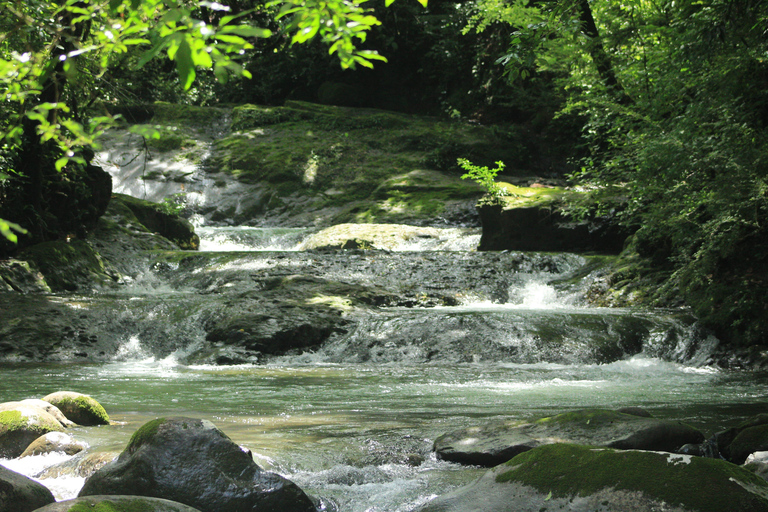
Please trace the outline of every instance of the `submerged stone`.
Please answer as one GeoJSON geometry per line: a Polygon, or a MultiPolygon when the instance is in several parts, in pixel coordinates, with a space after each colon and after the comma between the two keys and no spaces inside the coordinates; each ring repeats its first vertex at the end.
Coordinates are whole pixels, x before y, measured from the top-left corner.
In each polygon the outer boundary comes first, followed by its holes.
{"type": "Polygon", "coordinates": [[[704,440],[704,436],[700,431],[681,422],[656,419],[600,409],[590,409],[565,413],[537,420],[529,423],[513,422],[494,423],[482,426],[466,428],[442,435],[435,440],[434,449],[439,459],[466,464],[493,466],[504,462],[518,454],[542,445],[557,443],[575,443],[623,449],[674,451],[688,443],[697,443],[704,440]]]}
{"type": "Polygon", "coordinates": [[[248,511],[315,512],[313,501],[294,483],[274,473],[263,471],[253,460],[251,456],[207,420],[179,418],[160,418],[149,422],[135,432],[126,448],[115,461],[101,468],[88,479],[80,492],[80,496],[107,495],[132,495],[156,497],[180,502],[207,512],[244,512],[248,511]]]}
{"type": "Polygon", "coordinates": [[[476,482],[445,495],[420,508],[418,512],[509,512],[568,511],[577,512],[653,512],[662,510],[666,512],[720,512],[728,510],[744,512],[768,512],[768,483],[746,470],[725,461],[667,453],[640,451],[625,451],[569,444],[553,444],[532,449],[489,471],[476,482]]]}

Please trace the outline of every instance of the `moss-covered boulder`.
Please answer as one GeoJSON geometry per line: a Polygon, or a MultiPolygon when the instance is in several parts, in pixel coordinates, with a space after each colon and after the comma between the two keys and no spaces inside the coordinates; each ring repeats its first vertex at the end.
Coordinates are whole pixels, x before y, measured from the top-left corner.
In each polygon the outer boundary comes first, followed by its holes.
{"type": "Polygon", "coordinates": [[[61,452],[69,455],[73,455],[82,451],[87,448],[87,444],[77,440],[70,435],[60,432],[50,432],[38,438],[30,444],[20,456],[22,458],[28,456],[41,455],[53,452],[61,452]]]}
{"type": "Polygon", "coordinates": [[[94,399],[90,396],[75,392],[67,391],[60,391],[48,395],[42,399],[52,404],[61,410],[62,413],[70,420],[79,425],[87,426],[96,425],[109,425],[109,416],[101,405],[94,399]]]}
{"type": "Polygon", "coordinates": [[[740,464],[744,463],[749,455],[756,452],[768,450],[768,424],[764,424],[743,429],[724,450],[727,456],[728,460],[736,464],[740,464]]]}
{"type": "Polygon", "coordinates": [[[476,482],[437,499],[421,508],[419,512],[462,512],[473,510],[488,512],[529,511],[632,512],[720,512],[725,511],[768,512],[768,483],[741,467],[719,460],[666,453],[639,451],[619,451],[611,449],[569,444],[555,444],[539,447],[521,454],[489,471],[476,482]]]}
{"type": "Polygon", "coordinates": [[[21,455],[30,444],[39,437],[50,432],[60,432],[64,430],[61,424],[52,416],[43,410],[16,402],[12,402],[0,405],[0,458],[15,458],[21,455]]]}
{"type": "Polygon", "coordinates": [[[86,481],[78,496],[111,495],[131,495],[155,497],[177,501],[204,511],[239,512],[267,510],[285,512],[316,512],[314,502],[294,483],[276,474],[264,471],[254,462],[251,456],[209,421],[189,418],[160,418],[149,422],[135,432],[126,448],[115,461],[101,468],[86,481]]]}
{"type": "Polygon", "coordinates": [[[50,490],[41,484],[25,476],[12,471],[0,465],[0,512],[30,512],[38,509],[48,504],[56,502],[50,490]]]}
{"type": "Polygon", "coordinates": [[[75,423],[68,419],[66,417],[56,406],[42,399],[25,399],[18,402],[22,404],[35,407],[42,409],[54,417],[66,428],[76,425],[75,423]]]}
{"type": "Polygon", "coordinates": [[[19,255],[19,259],[27,261],[44,276],[45,281],[52,291],[90,291],[94,289],[114,287],[116,276],[110,273],[103,260],[90,244],[85,241],[76,239],[69,241],[62,240],[40,243],[27,248],[19,255]]]}
{"type": "Polygon", "coordinates": [[[200,512],[198,509],[179,503],[163,499],[135,496],[88,496],[59,502],[40,508],[35,512],[200,512]]]}
{"type": "Polygon", "coordinates": [[[151,232],[155,232],[166,238],[185,250],[197,250],[199,246],[199,238],[195,233],[194,228],[189,221],[179,216],[161,210],[158,204],[121,194],[114,194],[112,199],[120,202],[132,211],[137,220],[151,232]]]}
{"type": "Polygon", "coordinates": [[[541,445],[556,443],[575,443],[623,449],[674,451],[686,444],[703,442],[704,436],[700,431],[681,422],[658,419],[599,409],[589,409],[570,412],[529,422],[511,421],[466,428],[442,435],[435,440],[434,448],[438,458],[459,463],[487,466],[493,466],[502,463],[519,454],[541,445]]]}

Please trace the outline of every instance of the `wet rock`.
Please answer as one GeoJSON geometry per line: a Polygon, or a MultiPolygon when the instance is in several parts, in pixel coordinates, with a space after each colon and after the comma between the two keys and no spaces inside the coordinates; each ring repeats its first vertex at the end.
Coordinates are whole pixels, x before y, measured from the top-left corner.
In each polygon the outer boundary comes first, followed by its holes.
{"type": "Polygon", "coordinates": [[[87,496],[51,504],[41,508],[34,512],[78,512],[86,510],[117,512],[200,512],[198,509],[179,503],[163,499],[134,496],[87,496]]]}
{"type": "Polygon", "coordinates": [[[730,444],[724,448],[723,452],[727,459],[735,464],[743,464],[751,453],[768,450],[768,424],[764,424],[751,427],[745,428],[739,432],[730,444]]]}
{"type": "Polygon", "coordinates": [[[617,254],[623,249],[625,239],[629,235],[616,224],[603,219],[595,219],[578,223],[561,214],[552,200],[532,200],[514,204],[486,203],[477,205],[484,231],[478,249],[484,251],[510,250],[521,251],[552,251],[585,252],[590,251],[617,254]]]}
{"type": "Polygon", "coordinates": [[[97,470],[116,459],[119,453],[107,452],[88,453],[84,452],[80,452],[70,459],[46,468],[35,477],[40,479],[57,478],[64,476],[70,476],[85,478],[89,477],[97,470]]]}
{"type": "Polygon", "coordinates": [[[527,423],[517,422],[506,422],[466,428],[440,436],[435,440],[434,448],[438,458],[458,463],[488,466],[494,466],[506,461],[518,454],[543,445],[555,443],[576,443],[630,450],[674,451],[688,443],[698,443],[704,440],[704,436],[700,431],[681,422],[662,420],[597,409],[589,409],[565,413],[527,423]]]}
{"type": "Polygon", "coordinates": [[[28,262],[18,260],[10,259],[8,260],[0,261],[0,291],[12,291],[24,293],[47,292],[51,291],[42,274],[30,267],[28,262]]]}
{"type": "Polygon", "coordinates": [[[75,425],[75,423],[68,419],[66,417],[56,406],[44,400],[38,399],[24,399],[19,403],[36,407],[44,410],[56,418],[63,426],[67,428],[75,425]]]}
{"type": "Polygon", "coordinates": [[[52,416],[41,409],[16,402],[0,404],[0,458],[15,458],[21,455],[28,446],[39,437],[50,432],[60,432],[64,430],[61,424],[52,416]]]}
{"type": "Polygon", "coordinates": [[[41,484],[23,475],[19,474],[0,465],[0,512],[28,512],[36,510],[48,504],[56,502],[50,490],[41,484]]]}
{"type": "Polygon", "coordinates": [[[176,244],[180,249],[189,250],[198,250],[200,241],[195,233],[194,228],[190,222],[182,217],[161,211],[156,203],[121,194],[114,194],[113,199],[119,201],[129,208],[139,222],[151,232],[157,233],[176,244]]]}
{"type": "MultiPolygon", "coordinates": [[[[310,236],[299,246],[303,250],[328,250],[351,249],[390,250],[418,250],[424,247],[440,248],[446,244],[446,234],[444,230],[428,227],[422,227],[393,224],[339,224],[322,230],[310,236]]],[[[466,247],[467,251],[475,247],[466,247]]]]}
{"type": "MultiPolygon", "coordinates": [[[[756,427],[768,427],[768,414],[759,414],[744,421],[735,427],[716,433],[697,448],[704,457],[721,458],[737,464],[742,464],[750,453],[766,449],[761,447],[765,442],[765,430],[756,427]],[[739,442],[731,447],[732,443],[744,432],[739,442]],[[751,431],[745,433],[746,429],[751,431]]],[[[694,450],[694,446],[689,449],[694,450]]]]}
{"type": "Polygon", "coordinates": [[[98,425],[109,425],[109,416],[101,405],[94,399],[90,396],[75,392],[65,391],[60,391],[48,395],[42,399],[52,404],[61,410],[62,413],[70,420],[79,425],[87,426],[98,425]]]}
{"type": "Polygon", "coordinates": [[[54,241],[37,244],[26,249],[19,255],[19,259],[26,261],[44,276],[45,281],[52,291],[91,291],[95,289],[112,288],[116,286],[115,280],[116,276],[110,273],[102,258],[87,241],[77,240],[67,241],[54,241]]]}
{"type": "Polygon", "coordinates": [[[668,512],[721,512],[727,510],[746,512],[768,512],[768,483],[746,470],[724,461],[666,453],[639,451],[625,451],[568,444],[553,444],[532,449],[489,471],[476,482],[445,495],[420,508],[418,512],[463,512],[471,510],[490,512],[561,510],[577,512],[653,512],[661,510],[668,512]]]}
{"type": "Polygon", "coordinates": [[[31,443],[19,457],[47,454],[53,452],[62,452],[68,455],[73,455],[87,448],[88,444],[78,441],[69,435],[61,432],[50,432],[41,436],[31,443]]]}
{"type": "Polygon", "coordinates": [[[284,512],[315,512],[315,506],[310,498],[294,483],[276,474],[263,471],[252,458],[209,421],[179,417],[153,420],[135,432],[126,448],[115,461],[100,469],[89,478],[80,492],[80,496],[103,495],[135,495],[156,497],[180,502],[207,512],[238,512],[268,510],[284,512]]]}
{"type": "Polygon", "coordinates": [[[648,418],[653,417],[650,412],[640,407],[632,406],[624,407],[616,410],[617,412],[641,417],[646,417],[648,418]]]}

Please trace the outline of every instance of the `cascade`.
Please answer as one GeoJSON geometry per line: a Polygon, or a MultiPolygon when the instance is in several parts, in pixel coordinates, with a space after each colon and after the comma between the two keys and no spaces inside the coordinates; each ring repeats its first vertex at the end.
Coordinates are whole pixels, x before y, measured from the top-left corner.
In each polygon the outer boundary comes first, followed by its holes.
{"type": "MultiPolygon", "coordinates": [[[[89,453],[118,454],[139,425],[158,416],[181,415],[208,418],[238,443],[251,449],[258,464],[285,476],[346,512],[409,512],[438,495],[476,478],[482,471],[435,459],[430,443],[446,431],[497,418],[525,419],[583,407],[643,406],[659,418],[682,418],[698,427],[715,431],[734,411],[745,416],[761,409],[764,397],[753,390],[755,376],[730,376],[706,364],[718,340],[703,334],[685,311],[593,308],[583,299],[588,280],[573,279],[587,259],[571,254],[483,253],[467,250],[477,233],[451,227],[435,239],[412,241],[387,251],[303,251],[300,246],[315,229],[201,228],[203,252],[163,254],[143,273],[132,276],[118,289],[85,296],[60,294],[23,300],[42,300],[73,318],[73,339],[88,334],[88,362],[72,365],[80,353],[63,342],[44,365],[7,362],[0,380],[0,394],[9,400],[33,397],[72,387],[99,398],[117,424],[107,428],[79,428],[75,434],[90,444],[89,453]],[[262,335],[278,339],[288,319],[309,314],[304,324],[334,321],[320,342],[276,353],[240,357],[230,352],[232,339],[214,337],[225,319],[258,317],[262,335]],[[355,292],[366,301],[350,299],[355,292]]],[[[0,463],[38,479],[62,499],[74,496],[83,484],[77,456],[36,456],[0,463]]],[[[295,337],[315,335],[314,331],[285,328],[295,337]]]]}

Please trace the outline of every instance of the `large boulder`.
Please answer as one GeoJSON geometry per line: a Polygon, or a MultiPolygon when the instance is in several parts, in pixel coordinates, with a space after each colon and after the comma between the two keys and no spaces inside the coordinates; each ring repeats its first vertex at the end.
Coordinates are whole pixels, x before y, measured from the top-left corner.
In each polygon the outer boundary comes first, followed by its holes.
{"type": "Polygon", "coordinates": [[[458,489],[423,506],[418,512],[532,512],[548,510],[583,512],[654,512],[720,512],[725,511],[768,512],[768,483],[745,469],[721,460],[666,453],[641,451],[625,451],[561,443],[539,447],[521,454],[489,471],[475,483],[458,489]]]}
{"type": "Polygon", "coordinates": [[[12,402],[0,405],[0,458],[15,458],[21,455],[28,446],[39,437],[50,432],[61,432],[65,429],[55,418],[43,410],[36,407],[21,404],[17,402],[12,402]]]}
{"type": "Polygon", "coordinates": [[[172,501],[162,499],[133,496],[88,496],[51,504],[34,511],[37,512],[78,512],[91,510],[109,512],[200,512],[198,509],[172,501]]]}
{"type": "Polygon", "coordinates": [[[48,395],[42,399],[55,406],[70,420],[79,425],[88,426],[109,424],[109,416],[101,405],[94,399],[90,396],[75,392],[67,391],[60,391],[48,395]]]}
{"type": "Polygon", "coordinates": [[[701,443],[705,437],[700,431],[681,422],[664,420],[599,409],[588,409],[565,413],[531,422],[503,422],[462,429],[442,435],[435,440],[434,448],[438,458],[454,462],[491,467],[504,462],[520,453],[542,445],[556,443],[575,443],[623,449],[674,451],[688,443],[701,443]]]}
{"type": "Polygon", "coordinates": [[[157,233],[166,238],[185,250],[197,250],[200,242],[192,224],[187,220],[175,214],[163,211],[158,204],[121,194],[114,194],[114,200],[119,201],[129,208],[138,221],[149,231],[157,233]]]}
{"type": "Polygon", "coordinates": [[[82,451],[88,446],[85,442],[78,441],[68,434],[60,432],[49,432],[33,441],[24,451],[19,457],[23,457],[37,455],[41,455],[53,452],[61,452],[69,455],[73,455],[82,451]]]}
{"type": "Polygon", "coordinates": [[[193,506],[204,512],[243,512],[250,511],[297,512],[315,512],[316,508],[310,498],[294,483],[276,474],[264,471],[254,462],[251,456],[211,423],[205,420],[177,417],[150,421],[135,432],[126,448],[115,461],[97,471],[84,484],[79,496],[104,495],[133,495],[163,498],[193,506]]]}
{"type": "Polygon", "coordinates": [[[19,474],[0,465],[0,512],[29,512],[56,501],[50,490],[41,484],[23,475],[19,474]]]}

